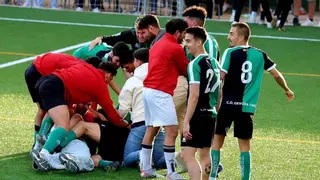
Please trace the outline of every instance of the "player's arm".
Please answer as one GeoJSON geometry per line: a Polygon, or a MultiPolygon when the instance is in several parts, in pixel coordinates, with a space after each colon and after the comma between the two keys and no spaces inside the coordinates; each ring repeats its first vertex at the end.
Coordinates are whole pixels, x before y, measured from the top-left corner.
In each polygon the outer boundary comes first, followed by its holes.
{"type": "Polygon", "coordinates": [[[98,37],[90,43],[89,50],[92,50],[94,46],[99,45],[103,42],[107,43],[108,45],[113,46],[118,42],[122,41],[126,43],[131,44],[136,41],[136,36],[132,29],[128,29],[128,30],[123,31],[117,34],[110,36],[100,36],[98,37]]]}
{"type": "Polygon", "coordinates": [[[113,124],[120,127],[127,127],[128,125],[129,124],[122,120],[122,119],[118,113],[113,106],[113,103],[110,97],[110,96],[109,92],[107,88],[105,88],[105,91],[99,93],[100,96],[96,99],[98,99],[98,103],[103,109],[106,115],[106,119],[113,124]]]}
{"type": "Polygon", "coordinates": [[[132,81],[128,80],[123,87],[119,95],[118,102],[119,100],[119,107],[118,111],[120,115],[120,117],[124,118],[132,109],[133,89],[134,90],[132,83],[130,85],[130,82],[132,81]]]}
{"type": "Polygon", "coordinates": [[[110,86],[114,91],[117,95],[119,95],[121,90],[120,86],[117,84],[116,83],[113,79],[112,82],[111,80],[109,84],[110,86]]]}
{"type": "Polygon", "coordinates": [[[187,69],[189,62],[187,58],[183,49],[183,48],[180,47],[180,48],[175,51],[176,55],[175,53],[175,58],[174,58],[176,66],[178,67],[180,74],[181,75],[185,76],[186,78],[187,76],[187,69]]]}
{"type": "Polygon", "coordinates": [[[280,72],[275,68],[273,68],[273,69],[269,71],[272,76],[273,76],[276,81],[285,91],[286,96],[287,96],[289,101],[293,100],[294,98],[294,94],[287,85],[286,81],[281,72],[280,72]]]}
{"type": "Polygon", "coordinates": [[[294,98],[294,94],[289,88],[284,77],[283,76],[276,68],[276,64],[269,58],[265,52],[262,52],[264,59],[264,69],[268,71],[274,78],[276,81],[285,91],[286,96],[287,96],[289,101],[293,100],[294,98]]]}
{"type": "Polygon", "coordinates": [[[101,40],[109,45],[113,46],[117,43],[121,41],[125,42],[123,43],[131,44],[135,43],[137,40],[136,33],[134,28],[133,28],[121,32],[115,35],[109,36],[103,36],[101,40]]]}
{"type": "Polygon", "coordinates": [[[189,94],[187,106],[187,110],[184,121],[183,132],[183,136],[188,140],[192,138],[192,134],[190,134],[190,121],[195,111],[197,104],[198,104],[200,87],[200,69],[199,65],[194,63],[194,61],[193,61],[188,65],[188,69],[189,89],[189,94]]]}

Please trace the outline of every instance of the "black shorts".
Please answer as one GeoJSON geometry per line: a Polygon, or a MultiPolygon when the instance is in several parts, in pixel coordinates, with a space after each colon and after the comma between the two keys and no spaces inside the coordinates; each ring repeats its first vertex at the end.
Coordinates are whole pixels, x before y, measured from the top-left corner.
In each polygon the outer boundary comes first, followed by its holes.
{"type": "Polygon", "coordinates": [[[236,112],[228,109],[220,109],[217,119],[216,130],[215,134],[222,135],[227,135],[229,129],[230,129],[232,122],[234,122],[234,137],[236,137],[240,139],[251,139],[253,134],[253,113],[240,112],[236,112]]]}
{"type": "MultiPolygon", "coordinates": [[[[129,136],[130,131],[128,128],[122,127],[118,127],[108,122],[101,122],[101,121],[97,123],[100,125],[100,134],[101,132],[100,141],[98,147],[98,153],[102,158],[103,160],[114,161],[123,161],[124,152],[124,148],[127,140],[128,134],[129,136]]],[[[97,122],[97,120],[94,121],[97,122]]]]}
{"type": "Polygon", "coordinates": [[[40,79],[37,84],[35,88],[39,90],[40,97],[41,99],[40,104],[41,108],[42,108],[47,111],[52,108],[61,105],[67,105],[66,101],[65,100],[65,88],[62,80],[58,77],[54,75],[48,75],[50,76],[45,76],[40,79]]]}
{"type": "Polygon", "coordinates": [[[29,92],[34,103],[39,103],[40,101],[40,97],[39,92],[35,87],[38,81],[42,76],[38,71],[34,65],[35,64],[32,64],[26,69],[25,74],[25,79],[29,92]]]}
{"type": "Polygon", "coordinates": [[[210,115],[199,115],[195,114],[190,121],[190,132],[192,135],[192,139],[190,140],[186,140],[182,135],[181,138],[181,146],[186,147],[200,148],[211,147],[212,142],[214,133],[216,118],[214,118],[210,115]]]}

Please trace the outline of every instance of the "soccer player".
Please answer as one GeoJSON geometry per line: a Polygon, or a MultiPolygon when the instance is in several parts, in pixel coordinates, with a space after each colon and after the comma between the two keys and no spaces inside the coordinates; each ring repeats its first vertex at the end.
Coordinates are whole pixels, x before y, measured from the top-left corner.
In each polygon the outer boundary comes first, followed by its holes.
{"type": "Polygon", "coordinates": [[[184,38],[186,29],[188,25],[184,20],[178,19],[172,19],[166,23],[166,32],[163,38],[153,45],[150,51],[148,75],[144,81],[143,98],[145,114],[145,123],[147,127],[147,130],[142,143],[142,149],[140,153],[141,173],[141,177],[145,178],[152,177],[156,177],[156,172],[152,168],[150,159],[152,150],[152,143],[161,126],[165,128],[165,138],[163,146],[167,169],[167,179],[184,179],[176,172],[174,163],[175,151],[175,142],[178,132],[178,122],[173,100],[173,92],[177,85],[177,80],[179,75],[187,76],[187,67],[188,61],[181,45],[180,45],[184,38]]]}
{"type": "MultiPolygon", "coordinates": [[[[124,165],[128,167],[135,167],[139,161],[140,157],[141,145],[143,138],[146,132],[145,118],[144,113],[144,106],[142,98],[143,82],[148,73],[149,49],[147,48],[142,48],[135,51],[133,55],[134,57],[134,61],[128,62],[121,62],[124,67],[130,72],[134,71],[133,76],[126,81],[123,87],[119,96],[119,112],[121,117],[125,117],[131,111],[132,120],[131,129],[124,150],[124,165]],[[133,64],[133,68],[131,67],[133,64]]],[[[163,147],[164,138],[165,136],[162,129],[157,135],[154,142],[154,149],[152,155],[152,160],[154,164],[157,169],[166,168],[166,164],[164,156],[163,147]]]]}
{"type": "Polygon", "coordinates": [[[51,154],[54,150],[66,136],[69,129],[69,112],[67,104],[75,104],[91,102],[93,101],[98,103],[106,113],[106,117],[109,121],[118,126],[128,126],[128,124],[122,120],[117,112],[113,107],[113,105],[107,85],[113,78],[117,72],[114,66],[110,63],[102,62],[97,69],[91,65],[84,63],[72,66],[70,68],[58,70],[49,75],[44,77],[39,80],[36,87],[39,88],[40,97],[44,108],[57,126],[55,130],[51,132],[49,137],[44,146],[40,152],[32,151],[32,155],[33,159],[38,166],[40,168],[44,170],[50,169],[46,155],[51,154]]]}
{"type": "Polygon", "coordinates": [[[153,40],[150,45],[150,49],[154,44],[154,43],[160,40],[164,35],[166,31],[165,30],[161,30],[158,18],[154,15],[145,15],[143,18],[142,17],[138,23],[136,28],[141,31],[148,32],[146,33],[148,38],[149,39],[153,39],[153,40]]]}
{"type": "Polygon", "coordinates": [[[188,52],[196,58],[190,62],[188,66],[188,72],[189,90],[186,116],[184,120],[183,133],[181,144],[183,148],[182,153],[182,157],[186,164],[190,178],[195,180],[202,179],[208,179],[211,171],[211,166],[210,149],[212,142],[217,113],[215,106],[218,104],[220,85],[220,68],[217,61],[206,53],[204,46],[207,36],[205,30],[200,27],[189,27],[186,31],[185,41],[188,52]],[[200,161],[200,167],[196,157],[196,153],[199,149],[200,161]]]}
{"type": "MultiPolygon", "coordinates": [[[[113,47],[104,43],[101,44],[96,46],[91,50],[89,50],[89,45],[80,48],[76,50],[72,55],[76,57],[84,60],[90,57],[96,57],[94,56],[101,58],[102,61],[106,62],[110,62],[116,66],[117,70],[120,66],[120,59],[124,59],[122,60],[125,61],[133,60],[132,53],[132,52],[127,45],[123,42],[117,42],[113,47]]],[[[109,84],[112,89],[119,95],[119,94],[121,90],[120,86],[117,84],[112,80],[109,84]]]]}
{"type": "MultiPolygon", "coordinates": [[[[204,27],[205,26],[205,22],[207,15],[207,11],[202,7],[197,6],[193,6],[188,8],[183,12],[183,17],[185,17],[185,21],[187,22],[189,27],[200,26],[200,27],[204,27]]],[[[215,38],[211,35],[207,34],[207,39],[204,45],[206,53],[210,55],[212,57],[219,61],[220,55],[219,47],[217,42],[215,38]]],[[[194,57],[187,53],[187,56],[190,61],[193,60],[194,57]]]]}
{"type": "Polygon", "coordinates": [[[45,54],[37,57],[35,61],[29,66],[25,72],[25,79],[29,92],[34,103],[36,103],[38,108],[35,118],[34,123],[35,128],[34,139],[34,143],[36,143],[36,136],[40,130],[40,126],[44,117],[46,113],[40,105],[40,97],[39,93],[35,88],[37,81],[43,76],[49,75],[51,73],[55,70],[58,69],[67,68],[72,66],[72,65],[84,63],[84,62],[80,60],[69,55],[63,54],[47,53],[45,54]]]}
{"type": "Polygon", "coordinates": [[[284,90],[288,100],[294,100],[294,94],[289,88],[283,76],[276,68],[276,64],[268,57],[266,53],[259,49],[249,46],[249,42],[251,31],[249,27],[246,23],[234,23],[231,28],[228,37],[231,47],[224,52],[221,63],[222,64],[221,79],[224,83],[222,94],[222,100],[217,119],[215,135],[211,153],[212,159],[212,168],[211,179],[215,179],[218,166],[220,159],[220,151],[232,122],[234,122],[234,136],[238,138],[239,146],[241,152],[240,157],[241,174],[242,180],[246,180],[250,179],[251,171],[251,164],[250,143],[253,132],[253,118],[256,108],[262,81],[263,71],[266,70],[273,76],[276,81],[284,90]]]}
{"type": "Polygon", "coordinates": [[[91,50],[97,45],[101,45],[102,42],[106,43],[111,46],[113,46],[118,42],[122,41],[131,46],[131,49],[136,50],[140,48],[149,48],[150,44],[150,42],[154,39],[150,39],[148,35],[148,32],[144,30],[138,30],[136,27],[138,23],[142,17],[138,17],[136,21],[135,22],[135,27],[121,32],[115,35],[111,36],[102,36],[98,37],[93,41],[90,43],[89,50],[91,50]]]}

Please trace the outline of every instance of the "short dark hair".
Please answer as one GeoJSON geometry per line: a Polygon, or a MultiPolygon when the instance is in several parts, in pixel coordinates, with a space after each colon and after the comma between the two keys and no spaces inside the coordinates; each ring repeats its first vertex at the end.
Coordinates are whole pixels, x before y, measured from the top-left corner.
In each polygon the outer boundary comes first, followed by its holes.
{"type": "Polygon", "coordinates": [[[117,56],[121,56],[122,53],[128,51],[129,49],[128,45],[121,41],[119,42],[117,42],[114,46],[112,52],[113,50],[113,55],[117,56]]]}
{"type": "Polygon", "coordinates": [[[100,67],[99,66],[101,62],[102,64],[102,60],[98,57],[90,57],[86,59],[85,62],[88,62],[86,63],[90,64],[96,68],[100,67]]]}
{"type": "Polygon", "coordinates": [[[173,19],[169,20],[166,24],[166,32],[172,35],[177,31],[182,32],[188,27],[188,26],[187,22],[181,19],[173,19]]]}
{"type": "Polygon", "coordinates": [[[121,66],[125,64],[132,63],[133,63],[133,50],[129,50],[122,52],[122,54],[118,57],[120,57],[119,62],[120,60],[120,64],[121,66]]]}
{"type": "Polygon", "coordinates": [[[117,72],[117,69],[116,68],[112,63],[108,62],[102,62],[101,64],[100,62],[99,69],[100,69],[106,72],[110,73],[114,76],[116,76],[117,72]]]}
{"type": "Polygon", "coordinates": [[[196,18],[200,20],[203,25],[205,21],[205,19],[207,16],[207,12],[203,7],[197,6],[193,5],[195,6],[188,7],[190,8],[185,9],[182,15],[184,16],[182,17],[187,17],[196,18]]]}
{"type": "Polygon", "coordinates": [[[204,43],[207,39],[207,35],[205,29],[202,27],[190,27],[186,29],[186,33],[193,35],[193,36],[195,39],[199,39],[204,43]]]}
{"type": "Polygon", "coordinates": [[[137,28],[141,30],[142,29],[146,29],[150,26],[152,26],[156,28],[160,28],[159,20],[158,20],[157,16],[150,14],[145,15],[143,18],[142,18],[139,20],[137,28]]]}
{"type": "Polygon", "coordinates": [[[139,20],[138,24],[137,29],[141,30],[142,29],[146,29],[149,27],[147,26],[152,26],[156,28],[160,28],[159,22],[158,18],[154,15],[148,14],[150,15],[145,15],[144,17],[139,20]]]}
{"type": "Polygon", "coordinates": [[[248,41],[251,35],[251,31],[249,25],[247,23],[243,22],[238,22],[233,24],[232,23],[232,27],[238,28],[237,29],[239,34],[242,35],[243,35],[245,40],[248,41]]]}
{"type": "Polygon", "coordinates": [[[141,62],[145,63],[149,61],[149,48],[142,48],[137,50],[133,53],[133,57],[137,59],[143,61],[141,62]]]}

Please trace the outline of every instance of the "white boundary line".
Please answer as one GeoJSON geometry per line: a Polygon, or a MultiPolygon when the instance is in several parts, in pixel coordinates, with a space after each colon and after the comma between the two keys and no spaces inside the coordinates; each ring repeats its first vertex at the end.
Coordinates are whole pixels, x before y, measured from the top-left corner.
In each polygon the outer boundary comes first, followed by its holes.
{"type": "MultiPolygon", "coordinates": [[[[116,25],[98,24],[78,23],[70,22],[54,21],[40,20],[28,19],[14,18],[0,17],[0,20],[11,21],[25,22],[40,23],[51,24],[70,25],[78,26],[93,27],[97,27],[116,28],[132,28],[132,26],[122,26],[116,25]]],[[[273,36],[253,35],[250,36],[254,38],[271,39],[284,40],[301,41],[320,42],[320,39],[308,38],[301,38],[291,37],[273,36]]],[[[229,34],[227,33],[211,32],[207,32],[210,34],[220,36],[226,36],[229,34]]]]}
{"type": "MultiPolygon", "coordinates": [[[[0,69],[3,68],[11,66],[18,64],[19,64],[33,60],[38,56],[41,55],[45,54],[44,53],[42,54],[38,54],[40,55],[24,58],[17,60],[2,64],[0,64],[0,69]]],[[[50,52],[55,53],[59,53],[75,49],[89,44],[91,41],[87,42],[82,43],[67,47],[59,49],[52,51],[50,52]]]]}

